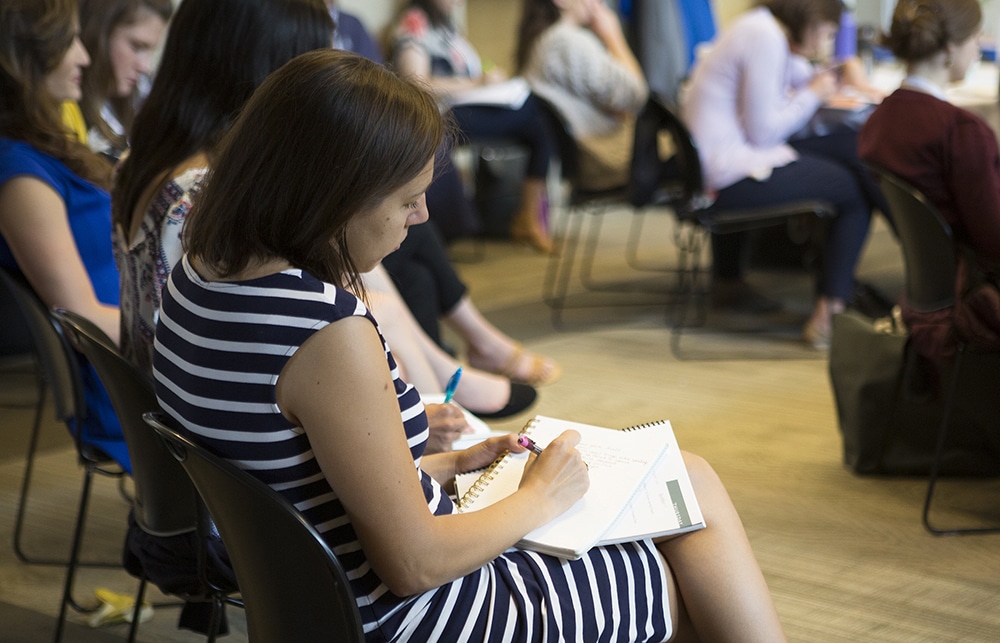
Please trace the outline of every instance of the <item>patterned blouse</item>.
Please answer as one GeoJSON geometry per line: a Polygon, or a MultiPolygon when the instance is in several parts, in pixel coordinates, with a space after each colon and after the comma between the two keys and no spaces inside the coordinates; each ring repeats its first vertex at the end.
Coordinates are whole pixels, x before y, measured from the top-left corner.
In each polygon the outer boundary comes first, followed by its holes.
{"type": "Polygon", "coordinates": [[[120,273],[121,285],[121,351],[127,359],[147,372],[151,371],[154,334],[159,314],[162,290],[173,267],[179,263],[183,253],[182,226],[203,183],[208,168],[193,168],[168,182],[153,201],[144,216],[136,235],[126,244],[124,231],[117,227],[113,233],[115,258],[120,273]]]}

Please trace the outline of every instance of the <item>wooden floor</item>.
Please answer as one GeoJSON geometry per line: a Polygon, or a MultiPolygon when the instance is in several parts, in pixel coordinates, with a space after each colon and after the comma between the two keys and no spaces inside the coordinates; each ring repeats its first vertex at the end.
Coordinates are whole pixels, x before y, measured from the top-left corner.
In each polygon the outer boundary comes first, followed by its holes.
{"type": "MultiPolygon", "coordinates": [[[[767,319],[709,319],[710,327],[682,339],[683,361],[671,354],[662,304],[568,310],[562,328],[555,329],[540,295],[546,259],[524,248],[498,242],[477,246],[463,242],[453,250],[475,301],[491,319],[531,349],[556,358],[565,369],[562,380],[542,390],[535,412],[598,424],[625,426],[663,418],[671,420],[682,447],[705,456],[719,470],[742,516],[790,639],[800,643],[841,641],[880,642],[1000,641],[1000,536],[932,537],[921,528],[919,515],[925,487],[924,480],[860,478],[844,468],[825,355],[806,349],[798,340],[798,330],[810,306],[810,280],[798,274],[753,273],[753,282],[784,302],[786,312],[767,319]]],[[[61,569],[22,565],[13,558],[10,540],[29,412],[4,408],[0,413],[5,438],[0,457],[0,602],[20,609],[0,610],[0,620],[55,614],[62,578],[61,569]]],[[[40,482],[34,493],[38,509],[29,527],[31,547],[43,551],[61,550],[80,477],[61,427],[47,428],[49,448],[39,462],[40,482]]],[[[942,521],[1000,520],[1000,482],[948,481],[941,493],[942,521]]],[[[88,538],[93,555],[118,556],[126,507],[112,483],[100,481],[88,538]]],[[[861,277],[895,294],[902,280],[898,249],[883,226],[876,224],[862,263],[861,277]]],[[[621,259],[627,212],[609,214],[598,272],[617,280],[631,277],[621,259]]],[[[200,641],[204,638],[175,630],[176,611],[157,609],[154,619],[140,628],[141,641],[200,641]]],[[[658,216],[644,235],[644,258],[671,261],[670,217],[658,216]]],[[[120,571],[86,570],[78,583],[82,600],[98,585],[128,592],[135,582],[120,571]]],[[[33,395],[25,377],[7,375],[0,379],[0,402],[30,401],[33,395]]],[[[12,635],[16,630],[1,623],[0,641],[45,641],[49,635],[12,635]]],[[[110,641],[124,638],[124,626],[99,629],[110,641]]],[[[495,423],[495,428],[517,430],[528,417],[495,423]]],[[[241,615],[234,615],[235,641],[241,640],[241,615]]]]}

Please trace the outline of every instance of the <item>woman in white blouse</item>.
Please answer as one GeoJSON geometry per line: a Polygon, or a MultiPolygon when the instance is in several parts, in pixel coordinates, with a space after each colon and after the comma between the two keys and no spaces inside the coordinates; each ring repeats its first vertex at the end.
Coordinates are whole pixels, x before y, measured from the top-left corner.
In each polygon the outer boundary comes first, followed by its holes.
{"type": "MultiPolygon", "coordinates": [[[[845,68],[811,63],[828,57],[844,5],[838,0],[766,0],[736,20],[696,64],[683,106],[683,116],[699,149],[707,188],[717,192],[716,203],[722,207],[750,207],[774,205],[805,199],[829,200],[838,212],[826,232],[815,306],[802,335],[816,349],[828,348],[832,314],[843,310],[854,290],[854,270],[867,234],[871,211],[882,198],[859,164],[856,148],[856,131],[845,125],[825,135],[795,137],[826,100],[834,96],[842,85],[861,80],[855,73],[844,73],[845,68]]],[[[713,239],[713,290],[740,292],[743,242],[739,235],[716,235],[713,239]]]]}

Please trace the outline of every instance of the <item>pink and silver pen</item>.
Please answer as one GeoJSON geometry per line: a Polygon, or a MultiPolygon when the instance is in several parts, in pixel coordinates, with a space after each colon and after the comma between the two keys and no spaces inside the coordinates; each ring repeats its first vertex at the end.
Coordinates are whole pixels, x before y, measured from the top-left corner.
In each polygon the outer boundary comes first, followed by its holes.
{"type": "Polygon", "coordinates": [[[543,449],[536,444],[531,438],[526,435],[522,434],[518,436],[517,441],[519,445],[530,450],[537,455],[540,455],[542,453],[543,449]]]}

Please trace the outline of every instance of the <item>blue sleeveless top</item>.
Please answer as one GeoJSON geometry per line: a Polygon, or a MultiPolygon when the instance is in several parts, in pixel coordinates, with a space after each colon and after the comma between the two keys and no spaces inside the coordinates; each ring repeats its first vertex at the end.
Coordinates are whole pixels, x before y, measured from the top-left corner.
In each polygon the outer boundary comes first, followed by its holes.
{"type": "MultiPolygon", "coordinates": [[[[0,186],[15,177],[26,176],[41,180],[55,191],[65,203],[69,225],[79,253],[99,301],[116,307],[119,303],[119,275],[113,256],[111,238],[111,206],[109,193],[78,176],[59,160],[41,152],[25,142],[0,137],[0,186]]],[[[100,448],[130,472],[130,461],[120,426],[105,389],[91,366],[80,356],[80,364],[87,405],[87,414],[83,421],[83,440],[100,448]]],[[[21,272],[6,241],[0,234],[0,266],[21,272]]],[[[75,427],[69,429],[75,433],[75,427]]]]}

